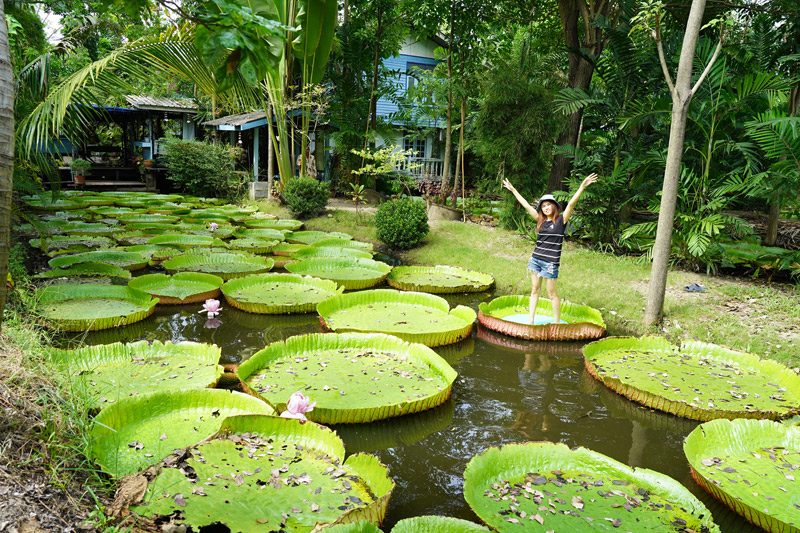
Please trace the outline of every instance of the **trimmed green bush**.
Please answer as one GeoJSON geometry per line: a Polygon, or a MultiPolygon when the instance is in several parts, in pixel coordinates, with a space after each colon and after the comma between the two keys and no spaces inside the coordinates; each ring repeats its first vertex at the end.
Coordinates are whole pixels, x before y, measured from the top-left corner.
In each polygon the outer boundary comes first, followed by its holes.
{"type": "Polygon", "coordinates": [[[428,219],[425,204],[410,198],[403,198],[386,202],[379,206],[374,219],[378,238],[386,244],[395,249],[409,249],[419,244],[427,234],[429,230],[428,219]]]}
{"type": "Polygon", "coordinates": [[[307,218],[323,211],[329,197],[329,190],[327,184],[320,182],[315,179],[306,177],[294,178],[287,183],[283,193],[283,197],[286,204],[294,216],[301,218],[307,218]]]}
{"type": "Polygon", "coordinates": [[[185,141],[178,139],[168,139],[160,141],[164,147],[163,160],[167,170],[167,178],[174,183],[178,190],[200,196],[223,198],[230,200],[237,200],[244,194],[247,181],[246,174],[235,171],[235,164],[241,153],[241,149],[237,147],[199,141],[185,141]]]}

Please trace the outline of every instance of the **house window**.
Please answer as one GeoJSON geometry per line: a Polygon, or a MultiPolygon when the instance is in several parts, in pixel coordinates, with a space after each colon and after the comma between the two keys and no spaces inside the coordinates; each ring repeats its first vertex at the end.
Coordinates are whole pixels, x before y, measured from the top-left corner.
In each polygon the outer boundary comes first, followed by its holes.
{"type": "Polygon", "coordinates": [[[424,158],[426,149],[426,139],[416,138],[408,136],[404,136],[404,145],[403,147],[405,151],[411,151],[411,157],[420,158],[424,158]]]}
{"type": "Polygon", "coordinates": [[[435,65],[407,62],[406,81],[406,89],[408,90],[414,87],[423,74],[421,71],[432,71],[435,65]]]}

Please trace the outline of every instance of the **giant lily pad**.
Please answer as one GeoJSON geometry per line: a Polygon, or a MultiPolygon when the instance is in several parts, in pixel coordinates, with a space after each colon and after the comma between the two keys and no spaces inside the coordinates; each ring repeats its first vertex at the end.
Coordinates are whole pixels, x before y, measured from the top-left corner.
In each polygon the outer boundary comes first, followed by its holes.
{"type": "Polygon", "coordinates": [[[247,229],[245,228],[239,228],[234,231],[234,235],[239,238],[256,239],[282,242],[285,238],[285,232],[276,229],[262,228],[247,229]]]}
{"type": "Polygon", "coordinates": [[[32,239],[28,242],[32,247],[40,249],[45,252],[49,252],[67,249],[75,249],[82,248],[81,252],[93,249],[114,247],[114,241],[109,238],[101,236],[90,236],[72,235],[70,236],[54,236],[43,239],[32,239]]]}
{"type": "Polygon", "coordinates": [[[222,288],[225,298],[232,306],[251,313],[274,314],[305,313],[314,312],[318,303],[345,290],[332,281],[294,274],[269,273],[248,276],[234,279],[225,283],[222,288]]]}
{"type": "Polygon", "coordinates": [[[150,259],[149,264],[154,265],[159,263],[164,260],[179,254],[184,253],[180,250],[171,246],[148,244],[139,244],[123,247],[118,247],[118,249],[140,253],[149,256],[150,259]]]}
{"type": "Polygon", "coordinates": [[[147,294],[125,286],[93,284],[61,284],[44,287],[36,292],[38,303],[37,311],[49,321],[53,326],[65,331],[91,331],[116,327],[143,320],[154,312],[157,301],[147,294]]]}
{"type": "Polygon", "coordinates": [[[291,231],[296,231],[303,227],[303,222],[298,220],[290,219],[275,219],[253,218],[251,219],[246,219],[242,222],[249,228],[256,228],[271,229],[291,231]]]}
{"type": "Polygon", "coordinates": [[[752,523],[770,532],[800,532],[800,470],[800,427],[766,420],[715,420],[700,425],[689,434],[684,443],[684,451],[691,467],[693,477],[701,487],[752,523]]]}
{"type": "Polygon", "coordinates": [[[165,245],[185,249],[190,249],[200,247],[223,246],[225,245],[218,239],[210,235],[173,234],[164,234],[153,237],[149,240],[149,244],[165,245]]]}
{"type": "Polygon", "coordinates": [[[490,532],[488,528],[465,520],[448,517],[438,516],[422,516],[399,520],[390,533],[475,533],[490,532]]]}
{"type": "Polygon", "coordinates": [[[104,263],[86,262],[77,264],[64,268],[57,268],[37,274],[35,277],[41,279],[51,279],[63,277],[68,277],[100,278],[104,277],[124,279],[130,279],[131,275],[130,271],[115,265],[104,263]]]}
{"type": "Polygon", "coordinates": [[[189,253],[173,257],[163,262],[162,266],[170,272],[178,272],[183,271],[208,273],[217,275],[226,280],[251,274],[268,272],[274,264],[270,259],[246,253],[232,253],[216,252],[198,253],[189,253]]]}
{"type": "Polygon", "coordinates": [[[282,256],[291,257],[295,254],[300,250],[309,246],[302,244],[293,244],[282,242],[272,247],[272,254],[278,256],[282,256]]]}
{"type": "Polygon", "coordinates": [[[61,227],[61,231],[65,234],[70,235],[105,236],[109,236],[120,230],[116,227],[103,223],[74,222],[70,222],[61,227]]]}
{"type": "Polygon", "coordinates": [[[475,318],[475,312],[466,306],[457,306],[451,310],[447,301],[440,297],[424,293],[404,292],[387,289],[373,290],[344,294],[330,298],[320,303],[317,308],[325,328],[338,332],[375,332],[391,334],[410,342],[416,342],[431,346],[438,346],[454,343],[470,336],[475,318]]]}
{"type": "Polygon", "coordinates": [[[561,324],[552,324],[552,307],[550,299],[539,298],[536,315],[537,325],[526,323],[528,319],[529,296],[511,295],[498,297],[488,302],[479,303],[478,322],[487,328],[511,336],[532,340],[542,341],[587,340],[597,339],[605,335],[605,324],[599,311],[588,306],[562,301],[561,306],[561,324]]]}
{"type": "Polygon", "coordinates": [[[316,241],[309,246],[332,247],[349,247],[356,248],[368,251],[373,251],[373,246],[371,243],[341,238],[327,238],[316,241]]]}
{"type": "Polygon", "coordinates": [[[240,393],[217,389],[203,389],[186,391],[162,392],[121,400],[106,407],[96,417],[90,434],[91,456],[104,471],[115,477],[125,476],[157,463],[177,448],[190,446],[216,433],[225,417],[246,414],[274,415],[272,407],[257,398],[240,393]]]}
{"type": "Polygon", "coordinates": [[[163,391],[198,389],[214,386],[222,374],[222,368],[219,364],[220,348],[214,345],[186,342],[176,344],[156,341],[149,345],[145,340],[128,344],[118,343],[96,345],[72,350],[55,350],[52,357],[71,379],[75,388],[84,392],[93,407],[102,407],[125,398],[163,391]]]}
{"type": "Polygon", "coordinates": [[[464,496],[470,506],[483,521],[497,531],[508,532],[548,530],[557,531],[636,531],[719,532],[707,508],[684,487],[670,477],[648,469],[629,467],[602,454],[583,448],[571,450],[563,444],[537,442],[490,448],[470,461],[464,475],[464,496]]]}
{"type": "Polygon", "coordinates": [[[644,405],[680,416],[700,420],[710,420],[716,418],[787,418],[800,412],[800,376],[775,361],[760,359],[754,355],[733,351],[719,346],[696,342],[687,342],[678,347],[659,337],[645,337],[641,338],[615,337],[589,344],[583,350],[586,368],[592,375],[614,391],[644,405]]]}
{"type": "Polygon", "coordinates": [[[274,246],[278,244],[279,240],[268,240],[257,238],[239,238],[229,241],[227,245],[230,250],[241,250],[256,254],[269,254],[274,246]]]}
{"type": "Polygon", "coordinates": [[[433,267],[419,266],[402,266],[394,267],[386,282],[391,286],[401,290],[434,293],[454,293],[479,292],[488,290],[494,286],[494,278],[490,275],[451,266],[439,265],[433,267]]]}
{"type": "Polygon", "coordinates": [[[150,214],[132,213],[130,214],[118,215],[117,218],[125,224],[152,223],[173,224],[179,221],[179,216],[172,216],[161,214],[150,214]]]}
{"type": "Polygon", "coordinates": [[[310,245],[319,241],[331,239],[351,240],[353,237],[349,234],[338,232],[308,231],[294,231],[286,234],[286,241],[290,243],[294,243],[310,245]]]}
{"type": "Polygon", "coordinates": [[[421,411],[440,405],[450,397],[452,386],[457,374],[450,365],[428,347],[418,344],[410,344],[395,337],[381,334],[312,334],[298,336],[271,344],[241,364],[236,373],[250,391],[282,409],[292,393],[299,390],[316,402],[315,409],[307,414],[308,418],[326,424],[357,423],[368,422],[421,411]]]}
{"type": "Polygon", "coordinates": [[[49,266],[56,268],[63,268],[87,262],[98,263],[104,263],[121,267],[130,270],[137,270],[145,268],[148,265],[149,259],[146,255],[140,253],[134,252],[115,250],[95,250],[76,254],[64,255],[53,258],[48,261],[49,266]]]}
{"type": "Polygon", "coordinates": [[[328,246],[304,246],[291,255],[293,259],[301,260],[311,258],[315,258],[328,257],[333,258],[348,257],[368,259],[372,259],[372,253],[366,250],[350,247],[328,246]]]}
{"type": "Polygon", "coordinates": [[[158,299],[160,304],[183,304],[201,302],[218,296],[223,282],[222,278],[215,275],[195,272],[180,272],[171,276],[164,274],[149,274],[135,278],[128,282],[129,286],[147,293],[158,299]]]}
{"type": "Polygon", "coordinates": [[[320,257],[313,257],[287,264],[285,268],[290,272],[318,277],[331,280],[345,287],[346,290],[355,290],[373,287],[383,282],[391,271],[392,267],[384,263],[370,259],[343,257],[336,258],[320,257]]]}
{"type": "Polygon", "coordinates": [[[142,505],[131,508],[134,513],[152,518],[171,517],[173,525],[187,525],[196,530],[220,523],[230,531],[281,531],[289,533],[317,531],[324,525],[366,520],[377,523],[383,519],[394,484],[388,476],[387,469],[373,455],[357,454],[344,459],[344,446],[333,431],[313,423],[266,416],[235,416],[227,419],[215,437],[189,449],[186,454],[175,454],[166,460],[149,484],[142,505]]]}

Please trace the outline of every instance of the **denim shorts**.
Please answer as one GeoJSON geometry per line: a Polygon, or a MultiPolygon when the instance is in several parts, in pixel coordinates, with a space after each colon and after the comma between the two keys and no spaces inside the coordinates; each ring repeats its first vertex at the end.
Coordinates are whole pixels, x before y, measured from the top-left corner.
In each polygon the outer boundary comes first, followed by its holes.
{"type": "Polygon", "coordinates": [[[537,274],[541,277],[548,279],[558,279],[558,265],[533,257],[530,258],[528,265],[528,270],[537,274]]]}

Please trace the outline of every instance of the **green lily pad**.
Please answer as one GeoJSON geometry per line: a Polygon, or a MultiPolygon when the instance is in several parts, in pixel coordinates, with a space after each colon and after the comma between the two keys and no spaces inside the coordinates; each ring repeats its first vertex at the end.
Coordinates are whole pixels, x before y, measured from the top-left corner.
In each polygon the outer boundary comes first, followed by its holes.
{"type": "Polygon", "coordinates": [[[684,443],[684,452],[691,466],[693,478],[709,493],[752,523],[770,532],[800,532],[800,427],[766,420],[725,420],[719,419],[701,424],[688,435],[684,443]]]}
{"type": "Polygon", "coordinates": [[[481,292],[491,289],[494,285],[494,278],[490,275],[451,266],[439,265],[433,267],[419,266],[402,266],[394,267],[387,280],[388,285],[401,290],[424,292],[440,294],[447,293],[481,292]]]}
{"type": "Polygon", "coordinates": [[[215,275],[193,272],[180,272],[171,276],[164,274],[149,274],[132,279],[128,283],[129,287],[143,291],[158,299],[160,304],[171,304],[169,305],[203,302],[208,299],[219,297],[223,279],[215,275]]]}
{"type": "Polygon", "coordinates": [[[346,290],[358,290],[373,287],[383,282],[391,271],[392,267],[384,263],[370,259],[366,259],[351,257],[330,258],[326,257],[313,257],[290,263],[285,266],[287,271],[331,280],[345,287],[346,290]]]}
{"type": "Polygon", "coordinates": [[[290,243],[294,243],[310,245],[319,241],[331,239],[350,240],[354,237],[346,233],[338,232],[310,231],[291,231],[286,236],[286,241],[290,243]]]}
{"type": "Polygon", "coordinates": [[[561,324],[552,324],[552,305],[549,299],[539,297],[536,314],[537,324],[531,325],[528,321],[529,295],[511,295],[495,298],[489,302],[480,302],[479,307],[478,320],[481,325],[491,330],[515,337],[540,341],[587,340],[593,340],[603,337],[606,331],[601,312],[591,307],[566,301],[561,302],[561,324]]]}
{"type": "Polygon", "coordinates": [[[251,219],[244,219],[243,224],[249,228],[256,228],[271,229],[291,231],[295,231],[301,229],[303,226],[303,222],[298,220],[290,219],[272,219],[255,218],[251,219]]]}
{"type": "Polygon", "coordinates": [[[255,239],[274,241],[283,242],[285,238],[285,232],[280,230],[267,228],[255,228],[251,229],[245,228],[239,228],[234,231],[234,235],[238,238],[255,239]]]}
{"type": "Polygon", "coordinates": [[[469,336],[476,316],[473,310],[464,306],[457,306],[451,310],[447,301],[440,297],[424,293],[404,292],[387,289],[373,290],[344,294],[330,298],[320,303],[317,308],[325,327],[335,332],[374,332],[391,334],[409,342],[417,342],[431,347],[455,343],[469,336]]]}
{"type": "Polygon", "coordinates": [[[306,313],[314,312],[318,303],[345,290],[332,281],[293,274],[269,273],[248,276],[234,279],[225,283],[221,289],[227,301],[234,307],[251,313],[274,314],[306,313]]]}
{"type": "Polygon", "coordinates": [[[382,530],[378,528],[375,524],[365,521],[358,521],[360,522],[352,523],[338,524],[325,528],[325,533],[382,533],[382,530]]]}
{"type": "Polygon", "coordinates": [[[61,284],[44,287],[36,292],[38,304],[36,309],[52,326],[65,331],[91,331],[112,328],[143,320],[154,312],[157,301],[145,293],[123,286],[92,284],[61,284]]]}
{"type": "Polygon", "coordinates": [[[89,398],[91,406],[101,408],[122,399],[164,391],[200,389],[214,386],[222,374],[222,366],[218,364],[220,357],[220,348],[214,345],[186,342],[177,344],[154,341],[151,345],[144,340],[128,344],[118,343],[97,345],[71,350],[54,350],[51,357],[70,378],[75,389],[81,391],[89,398]]]}
{"type": "Polygon", "coordinates": [[[227,419],[215,437],[189,449],[187,453],[171,455],[156,472],[156,478],[149,484],[142,504],[131,508],[134,513],[152,518],[171,517],[173,525],[189,525],[194,531],[213,524],[221,524],[231,531],[258,531],[309,532],[325,525],[364,520],[377,523],[383,519],[394,484],[388,476],[387,469],[373,455],[357,454],[344,459],[344,446],[333,431],[313,423],[266,416],[235,416],[227,419]]]}
{"type": "Polygon", "coordinates": [[[48,261],[48,265],[54,268],[64,268],[87,262],[98,263],[104,263],[121,267],[131,271],[143,269],[148,265],[149,259],[146,255],[140,253],[115,250],[95,250],[76,254],[64,255],[53,258],[48,261]]]}
{"type": "Polygon", "coordinates": [[[450,517],[436,516],[422,516],[399,520],[391,531],[391,533],[474,533],[489,532],[489,528],[464,520],[450,517]]]}
{"type": "Polygon", "coordinates": [[[613,337],[584,346],[583,351],[587,370],[597,379],[616,392],[646,406],[695,420],[709,420],[717,418],[762,418],[781,419],[800,413],[800,377],[786,367],[774,361],[760,359],[754,355],[734,351],[715,345],[696,342],[686,342],[679,348],[662,337],[613,337]]]}
{"type": "Polygon", "coordinates": [[[470,460],[464,475],[464,496],[469,505],[484,522],[498,532],[537,531],[541,530],[564,531],[580,531],[590,529],[594,531],[719,532],[707,508],[684,487],[670,477],[648,469],[629,467],[602,454],[583,448],[571,450],[565,445],[546,442],[536,442],[491,448],[470,460]]]}
{"type": "Polygon", "coordinates": [[[305,246],[294,253],[291,258],[299,260],[310,258],[320,258],[327,257],[331,258],[348,257],[368,259],[372,259],[372,253],[366,250],[349,247],[323,246],[305,246]]]}
{"type": "Polygon", "coordinates": [[[159,462],[176,449],[190,446],[207,438],[218,431],[223,420],[230,416],[245,414],[273,415],[274,411],[271,406],[256,398],[240,393],[217,389],[202,389],[185,391],[161,392],[121,400],[106,407],[96,417],[90,433],[90,455],[104,471],[115,477],[121,477],[141,470],[159,462]]]}
{"type": "Polygon", "coordinates": [[[120,245],[139,245],[148,244],[150,240],[154,235],[145,231],[137,230],[131,231],[122,231],[114,233],[113,236],[120,245]]]}
{"type": "Polygon", "coordinates": [[[43,196],[31,197],[25,197],[23,200],[27,206],[35,210],[48,211],[74,210],[84,208],[85,204],[76,199],[74,200],[63,198],[57,198],[53,199],[52,195],[41,195],[43,196]]]}
{"type": "Polygon", "coordinates": [[[83,247],[87,251],[92,249],[107,248],[114,246],[114,241],[109,238],[101,236],[89,236],[76,235],[72,236],[53,236],[43,239],[33,239],[29,240],[29,244],[34,248],[40,249],[45,252],[57,251],[69,248],[83,247]]]}
{"type": "Polygon", "coordinates": [[[141,244],[123,247],[119,247],[116,249],[140,253],[149,256],[150,260],[148,264],[152,265],[160,263],[160,262],[183,252],[177,248],[164,245],[141,244]]]}
{"type": "Polygon", "coordinates": [[[258,238],[240,238],[229,241],[227,245],[230,250],[241,250],[256,254],[269,254],[274,246],[280,242],[276,240],[266,240],[258,238]]]}
{"type": "Polygon", "coordinates": [[[171,273],[183,271],[215,274],[225,280],[268,271],[272,268],[273,262],[266,258],[244,253],[207,252],[209,253],[188,253],[171,258],[163,262],[162,266],[171,273]]]}
{"type": "Polygon", "coordinates": [[[428,347],[418,344],[410,344],[392,336],[380,334],[311,334],[292,337],[286,340],[268,345],[239,366],[237,374],[250,391],[282,410],[292,393],[299,390],[317,404],[314,410],[306,414],[309,419],[325,424],[362,423],[423,411],[440,405],[449,398],[457,374],[450,365],[428,347]]]}
{"type": "Polygon", "coordinates": [[[58,268],[39,273],[35,277],[39,279],[51,279],[63,277],[69,277],[97,278],[104,277],[126,279],[130,279],[131,275],[130,271],[118,266],[105,263],[88,262],[84,263],[80,263],[64,268],[58,268]]]}
{"type": "Polygon", "coordinates": [[[272,254],[279,256],[291,257],[299,251],[309,246],[302,244],[293,244],[282,242],[272,247],[272,254]]]}
{"type": "Polygon", "coordinates": [[[173,224],[177,223],[181,219],[177,216],[172,216],[160,214],[151,214],[133,213],[131,214],[118,215],[116,218],[125,224],[144,223],[150,223],[173,224]]]}
{"type": "Polygon", "coordinates": [[[338,238],[327,238],[316,241],[309,246],[332,247],[349,247],[356,248],[372,252],[374,246],[370,243],[355,240],[338,238]]]}
{"type": "Polygon", "coordinates": [[[68,235],[106,236],[110,236],[119,230],[119,228],[109,224],[101,223],[77,222],[69,222],[69,223],[61,226],[61,232],[68,235]]]}
{"type": "Polygon", "coordinates": [[[148,243],[175,247],[183,249],[190,249],[199,247],[224,246],[224,243],[215,237],[210,235],[173,234],[163,234],[151,238],[148,243]]]}

